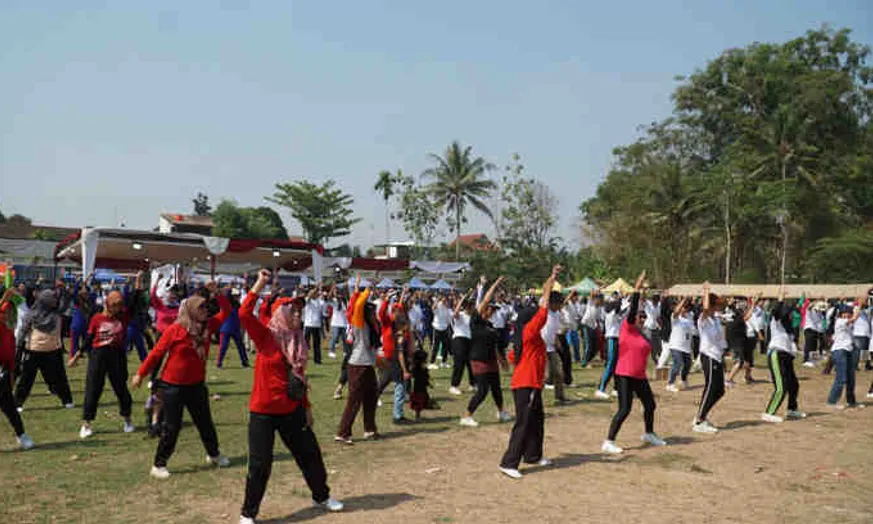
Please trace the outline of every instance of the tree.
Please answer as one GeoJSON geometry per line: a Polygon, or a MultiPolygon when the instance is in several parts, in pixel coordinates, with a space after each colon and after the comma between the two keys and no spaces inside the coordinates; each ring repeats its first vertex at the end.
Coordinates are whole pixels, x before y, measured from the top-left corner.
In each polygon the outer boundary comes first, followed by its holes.
{"type": "Polygon", "coordinates": [[[425,248],[429,248],[435,236],[440,217],[439,210],[431,195],[416,183],[415,179],[398,172],[398,176],[395,182],[400,188],[399,196],[398,212],[392,216],[401,220],[405,231],[415,244],[415,255],[420,256],[425,248]]]}
{"type": "Polygon", "coordinates": [[[208,216],[212,213],[212,208],[209,202],[208,196],[202,192],[198,192],[194,199],[192,201],[194,208],[194,214],[197,216],[208,216]]]}
{"type": "Polygon", "coordinates": [[[487,198],[496,187],[494,182],[486,178],[486,172],[495,167],[480,157],[472,157],[472,146],[464,148],[455,140],[447,148],[443,156],[432,154],[428,157],[436,164],[423,172],[423,177],[431,181],[426,190],[435,200],[436,206],[445,210],[449,226],[456,234],[456,259],[460,258],[460,240],[462,223],[466,220],[465,213],[467,205],[472,206],[493,220],[493,214],[483,200],[487,198]]]}
{"type": "Polygon", "coordinates": [[[336,186],[332,179],[318,186],[306,180],[287,183],[275,183],[276,190],[271,198],[266,196],[266,200],[288,208],[292,217],[301,225],[308,242],[322,244],[332,238],[350,235],[350,228],[361,220],[354,217],[351,206],[355,200],[336,186]]]}
{"type": "Polygon", "coordinates": [[[395,195],[395,186],[399,180],[403,178],[402,172],[398,170],[397,175],[393,175],[390,171],[381,171],[378,176],[377,182],[373,189],[381,193],[385,207],[385,217],[386,245],[390,240],[390,213],[389,202],[391,197],[395,195]]]}
{"type": "Polygon", "coordinates": [[[6,224],[10,226],[17,227],[29,227],[33,224],[31,219],[20,214],[14,214],[6,218],[6,224]]]}
{"type": "Polygon", "coordinates": [[[506,166],[506,172],[502,180],[501,199],[503,203],[499,228],[501,236],[500,241],[503,246],[516,252],[527,246],[540,251],[557,244],[557,240],[552,234],[557,223],[557,218],[554,213],[558,206],[557,200],[546,185],[532,177],[524,176],[524,167],[518,154],[514,154],[511,163],[506,166]]]}
{"type": "Polygon", "coordinates": [[[5,223],[7,219],[6,218],[4,214],[0,210],[0,224],[1,224],[5,223]]]}
{"type": "Polygon", "coordinates": [[[287,233],[277,213],[273,210],[267,207],[252,208],[248,207],[239,207],[234,201],[222,200],[216,208],[212,215],[214,223],[212,234],[217,236],[240,239],[280,239],[284,240],[288,238],[287,233]]]}

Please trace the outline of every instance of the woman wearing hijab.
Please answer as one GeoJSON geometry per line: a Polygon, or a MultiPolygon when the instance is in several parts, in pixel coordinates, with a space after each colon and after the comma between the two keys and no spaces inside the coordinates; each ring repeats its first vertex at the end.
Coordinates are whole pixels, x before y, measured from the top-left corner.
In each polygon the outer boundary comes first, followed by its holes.
{"type": "Polygon", "coordinates": [[[12,299],[16,294],[14,290],[7,288],[0,302],[0,409],[4,414],[13,428],[17,441],[22,449],[31,449],[34,445],[33,441],[26,433],[19,413],[16,408],[12,391],[13,376],[15,369],[15,339],[13,329],[14,324],[12,320],[16,307],[12,299]]]}
{"type": "MultiPolygon", "coordinates": [[[[131,421],[132,398],[127,386],[128,373],[127,366],[126,336],[131,318],[136,315],[135,306],[139,301],[139,294],[142,289],[142,271],[136,275],[135,290],[132,295],[125,297],[118,291],[111,291],[104,302],[104,311],[93,316],[88,327],[85,347],[89,354],[83,409],[83,423],[79,433],[80,439],[86,439],[93,434],[91,423],[95,419],[99,400],[102,394],[107,376],[119,403],[119,413],[124,421],[123,429],[124,433],[132,433],[135,429],[131,421]]],[[[69,365],[73,366],[81,353],[76,353],[70,359],[69,365]]]]}
{"type": "Polygon", "coordinates": [[[73,399],[64,365],[61,324],[62,320],[58,304],[58,297],[55,290],[47,289],[38,293],[32,308],[23,319],[17,339],[20,358],[21,371],[15,391],[15,401],[20,412],[31,391],[37,372],[41,373],[50,390],[58,396],[65,407],[69,409],[73,408],[73,399]]]}
{"type": "Polygon", "coordinates": [[[200,295],[192,296],[180,303],[177,320],[164,331],[158,343],[142,364],[132,382],[133,387],[138,388],[146,376],[167,356],[160,378],[163,385],[163,405],[164,429],[159,442],[151,474],[154,478],[165,479],[170,475],[166,467],[176,445],[181,427],[183,407],[187,409],[206,449],[208,463],[222,467],[229,466],[229,460],[220,454],[218,439],[209,406],[208,391],[204,382],[211,337],[219,328],[230,312],[231,307],[226,297],[218,293],[217,286],[213,281],[207,288],[212,298],[208,300],[200,295]],[[210,301],[216,299],[220,311],[210,318],[210,301]]]}
{"type": "Polygon", "coordinates": [[[265,325],[254,316],[254,307],[260,292],[270,279],[270,271],[262,270],[256,283],[245,299],[240,310],[241,324],[253,341],[257,350],[253,386],[249,405],[250,413],[248,432],[249,450],[248,470],[244,502],[239,524],[254,524],[271,474],[275,436],[277,432],[301,469],[310,489],[315,507],[333,511],[341,511],[344,505],[330,497],[326,471],[319,446],[312,429],[312,412],[308,399],[305,373],[308,354],[308,348],[302,326],[302,301],[279,300],[275,303],[269,324],[265,325]]]}

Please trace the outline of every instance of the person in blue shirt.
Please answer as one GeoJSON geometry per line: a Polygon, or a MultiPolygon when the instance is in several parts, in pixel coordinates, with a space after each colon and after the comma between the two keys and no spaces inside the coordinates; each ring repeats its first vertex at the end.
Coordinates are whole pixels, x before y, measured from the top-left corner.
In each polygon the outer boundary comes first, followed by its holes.
{"type": "Polygon", "coordinates": [[[241,364],[243,368],[249,367],[247,352],[243,341],[239,313],[240,304],[236,296],[230,295],[229,299],[232,305],[232,311],[220,328],[220,346],[217,367],[222,369],[224,360],[230,342],[232,339],[237,348],[239,355],[241,364]]]}

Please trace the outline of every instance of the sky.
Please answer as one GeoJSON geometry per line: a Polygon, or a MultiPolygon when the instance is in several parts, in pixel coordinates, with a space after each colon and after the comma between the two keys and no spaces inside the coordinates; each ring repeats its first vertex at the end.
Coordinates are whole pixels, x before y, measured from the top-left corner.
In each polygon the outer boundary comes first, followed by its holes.
{"type": "MultiPolygon", "coordinates": [[[[202,190],[214,203],[226,197],[246,206],[264,205],[276,182],[333,179],[355,198],[354,211],[361,220],[350,237],[330,242],[367,246],[385,241],[384,205],[373,189],[377,174],[384,169],[416,175],[431,165],[428,158],[456,139],[499,167],[518,152],[529,174],[547,184],[559,200],[559,234],[569,245],[579,244],[579,203],[592,196],[611,165],[613,148],[636,140],[640,126],[668,117],[677,75],[689,74],[726,49],[758,41],[780,42],[825,24],[852,28],[855,41],[873,45],[873,4],[867,0],[798,1],[596,1],[448,0],[412,3],[407,0],[330,1],[56,1],[0,0],[0,209],[5,214],[21,213],[45,225],[156,227],[159,212],[190,212],[192,196],[202,190]]],[[[492,232],[488,220],[471,212],[465,232],[492,232]]],[[[399,223],[391,225],[391,240],[408,240],[399,223]]],[[[299,227],[280,209],[290,233],[299,233],[299,227]]]]}

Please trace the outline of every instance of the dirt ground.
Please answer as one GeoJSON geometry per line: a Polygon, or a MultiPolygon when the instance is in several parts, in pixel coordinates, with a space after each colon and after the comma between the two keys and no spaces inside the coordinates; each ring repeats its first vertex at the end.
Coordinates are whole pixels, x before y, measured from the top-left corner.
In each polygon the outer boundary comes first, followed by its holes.
{"type": "MultiPolygon", "coordinates": [[[[547,409],[546,454],[555,460],[554,467],[524,469],[525,478],[515,482],[496,470],[510,431],[507,425],[490,424],[479,428],[417,433],[413,430],[396,437],[340,450],[331,461],[349,464],[341,468],[328,464],[333,495],[346,501],[348,512],[326,516],[308,508],[308,493],[292,461],[278,465],[260,516],[267,522],[300,522],[310,520],[327,523],[380,522],[509,522],[535,518],[537,522],[684,523],[718,522],[873,523],[873,408],[828,413],[823,404],[832,379],[804,369],[801,373],[801,408],[809,412],[809,419],[772,426],[758,419],[772,388],[768,382],[732,388],[710,417],[723,431],[714,436],[693,434],[690,425],[702,387],[702,375],[693,376],[694,389],[676,394],[663,392],[663,382],[655,385],[659,403],[655,429],[668,440],[669,448],[643,448],[640,444],[643,417],[637,404],[617,440],[628,451],[616,459],[599,452],[614,405],[581,398],[571,406],[547,409]]],[[[205,507],[195,502],[211,522],[232,521],[238,512],[237,496],[229,500],[210,500],[205,507]]],[[[859,393],[865,392],[871,373],[860,373],[859,393]]],[[[491,415],[490,400],[478,415],[481,420],[491,415]]],[[[585,388],[571,391],[577,398],[592,391],[585,388]]],[[[227,486],[235,492],[240,488],[237,480],[227,486]]],[[[334,446],[323,437],[323,446],[334,446]]]]}

